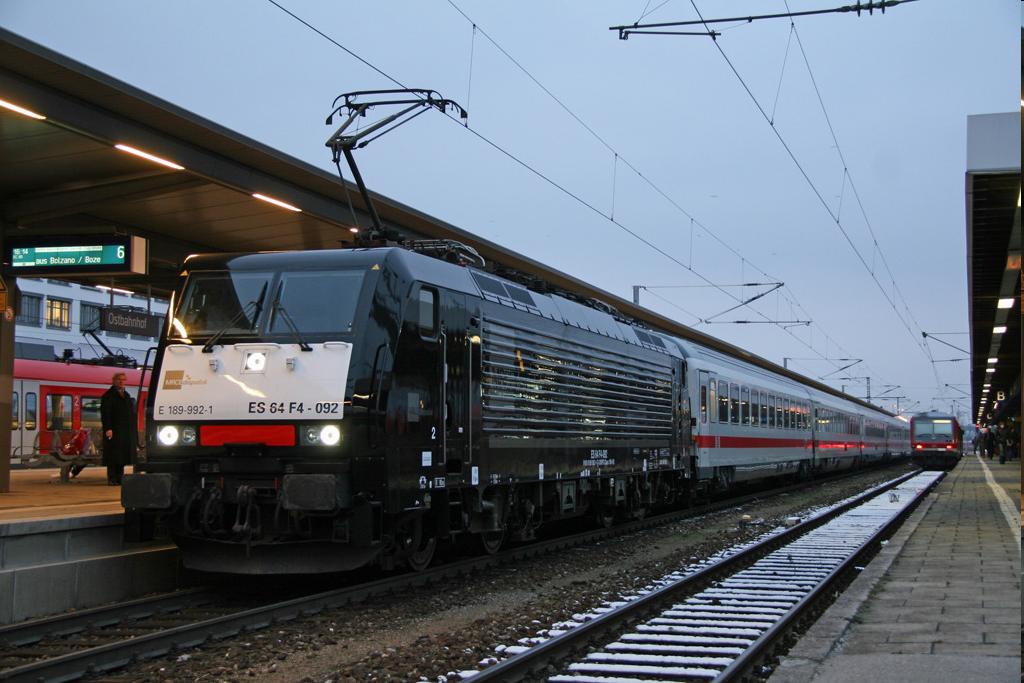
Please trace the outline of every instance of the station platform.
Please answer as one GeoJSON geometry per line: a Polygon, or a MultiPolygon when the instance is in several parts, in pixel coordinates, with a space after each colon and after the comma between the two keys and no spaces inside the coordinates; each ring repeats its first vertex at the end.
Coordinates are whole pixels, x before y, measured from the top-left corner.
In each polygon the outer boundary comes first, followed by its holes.
{"type": "Polygon", "coordinates": [[[865,681],[916,683],[1019,681],[1021,674],[1021,471],[1018,459],[1004,464],[969,454],[932,492],[848,588],[780,662],[769,683],[849,683],[865,681]]]}
{"type": "MultiPolygon", "coordinates": [[[[37,468],[12,470],[10,492],[0,494],[0,523],[51,517],[63,517],[102,514],[118,514],[123,512],[120,502],[120,487],[107,485],[106,470],[103,466],[89,466],[68,482],[60,482],[58,468],[37,468]]],[[[133,471],[128,467],[126,473],[133,471]]]]}
{"type": "Polygon", "coordinates": [[[105,468],[89,466],[69,482],[61,482],[56,467],[11,471],[11,492],[0,494],[0,625],[173,589],[183,584],[183,572],[176,547],[166,541],[128,542],[124,540],[124,512],[120,502],[120,487],[107,485],[105,468]]]}

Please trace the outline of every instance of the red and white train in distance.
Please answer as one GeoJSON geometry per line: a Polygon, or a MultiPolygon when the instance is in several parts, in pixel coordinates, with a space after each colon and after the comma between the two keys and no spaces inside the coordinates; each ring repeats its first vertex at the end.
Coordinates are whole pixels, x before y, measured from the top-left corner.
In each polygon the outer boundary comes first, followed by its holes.
{"type": "MultiPolygon", "coordinates": [[[[22,359],[15,359],[12,401],[12,444],[10,456],[14,465],[33,456],[50,454],[55,445],[53,441],[55,433],[88,428],[93,442],[99,445],[101,424],[100,409],[101,396],[110,387],[114,372],[124,372],[127,377],[127,392],[137,397],[142,370],[112,366],[22,359]]],[[[145,425],[144,405],[149,388],[143,385],[138,418],[140,435],[145,425]]]]}
{"type": "Polygon", "coordinates": [[[963,431],[954,415],[936,412],[928,412],[911,416],[912,461],[926,469],[953,469],[963,455],[963,431]]]}

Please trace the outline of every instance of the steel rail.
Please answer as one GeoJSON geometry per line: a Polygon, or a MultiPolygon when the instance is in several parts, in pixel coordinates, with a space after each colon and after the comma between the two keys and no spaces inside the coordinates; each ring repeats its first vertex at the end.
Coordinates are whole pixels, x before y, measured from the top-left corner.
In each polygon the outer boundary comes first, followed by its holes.
{"type": "MultiPolygon", "coordinates": [[[[211,640],[219,640],[323,611],[359,602],[372,597],[455,578],[507,563],[539,556],[734,507],[751,501],[805,488],[807,483],[797,483],[625,523],[605,529],[598,529],[529,544],[488,556],[476,557],[449,563],[418,573],[404,574],[255,607],[197,622],[73,652],[0,671],[0,681],[76,680],[92,673],[102,673],[127,666],[133,662],[161,656],[171,651],[197,647],[211,640]]],[[[7,641],[29,643],[36,632],[42,631],[49,634],[79,632],[82,623],[104,626],[116,623],[118,612],[145,609],[146,604],[181,598],[180,593],[92,609],[79,615],[61,615],[5,627],[2,632],[7,641]]],[[[851,477],[864,471],[846,473],[818,481],[833,481],[851,477]]]]}
{"type": "Polygon", "coordinates": [[[919,473],[912,472],[879,486],[874,487],[839,506],[794,526],[765,540],[699,569],[679,581],[663,586],[616,609],[607,612],[477,673],[470,678],[474,683],[503,682],[511,683],[538,678],[548,666],[567,659],[593,645],[614,637],[630,626],[664,610],[664,604],[676,601],[678,596],[691,593],[719,578],[733,573],[740,567],[748,566],[761,557],[837,517],[869,499],[897,486],[919,473]]]}
{"type": "Polygon", "coordinates": [[[924,496],[942,481],[943,477],[939,477],[932,483],[921,490],[915,498],[886,524],[866,540],[822,581],[816,586],[753,643],[714,679],[716,683],[728,683],[741,680],[768,657],[772,655],[780,641],[798,624],[801,619],[814,610],[816,605],[858,566],[865,564],[878,550],[878,538],[888,538],[919,505],[924,496]]]}
{"type": "Polygon", "coordinates": [[[158,614],[167,614],[193,607],[202,606],[217,597],[210,589],[201,587],[188,589],[80,610],[73,613],[60,614],[7,625],[0,626],[0,643],[10,648],[16,648],[34,644],[47,637],[62,637],[91,629],[104,628],[130,621],[136,621],[158,614]]]}

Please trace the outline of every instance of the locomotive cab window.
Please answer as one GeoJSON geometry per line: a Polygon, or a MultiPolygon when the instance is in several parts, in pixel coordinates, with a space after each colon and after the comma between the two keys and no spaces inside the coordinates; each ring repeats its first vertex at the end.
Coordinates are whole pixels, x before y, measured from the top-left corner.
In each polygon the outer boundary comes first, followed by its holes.
{"type": "Polygon", "coordinates": [[[424,288],[420,288],[418,294],[417,322],[421,336],[428,338],[432,338],[436,335],[438,327],[437,322],[437,294],[435,290],[424,288]]]}
{"type": "Polygon", "coordinates": [[[199,272],[189,276],[181,302],[174,315],[172,329],[181,337],[197,337],[214,335],[222,331],[226,334],[251,335],[255,333],[259,315],[265,307],[272,274],[265,272],[199,272]]]}
{"type": "Polygon", "coordinates": [[[364,276],[360,271],[312,271],[308,272],[287,272],[282,275],[277,298],[272,308],[269,329],[270,334],[290,334],[292,323],[299,332],[305,334],[316,334],[338,332],[344,333],[351,332],[364,276]]]}

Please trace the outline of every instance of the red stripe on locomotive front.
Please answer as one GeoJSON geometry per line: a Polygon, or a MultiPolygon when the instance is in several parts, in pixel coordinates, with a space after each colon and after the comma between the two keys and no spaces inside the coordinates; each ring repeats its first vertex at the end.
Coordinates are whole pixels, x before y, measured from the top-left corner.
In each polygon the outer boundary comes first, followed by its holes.
{"type": "Polygon", "coordinates": [[[294,446],[296,441],[294,425],[200,425],[199,441],[201,446],[222,446],[226,444],[261,444],[269,446],[294,446]]]}

